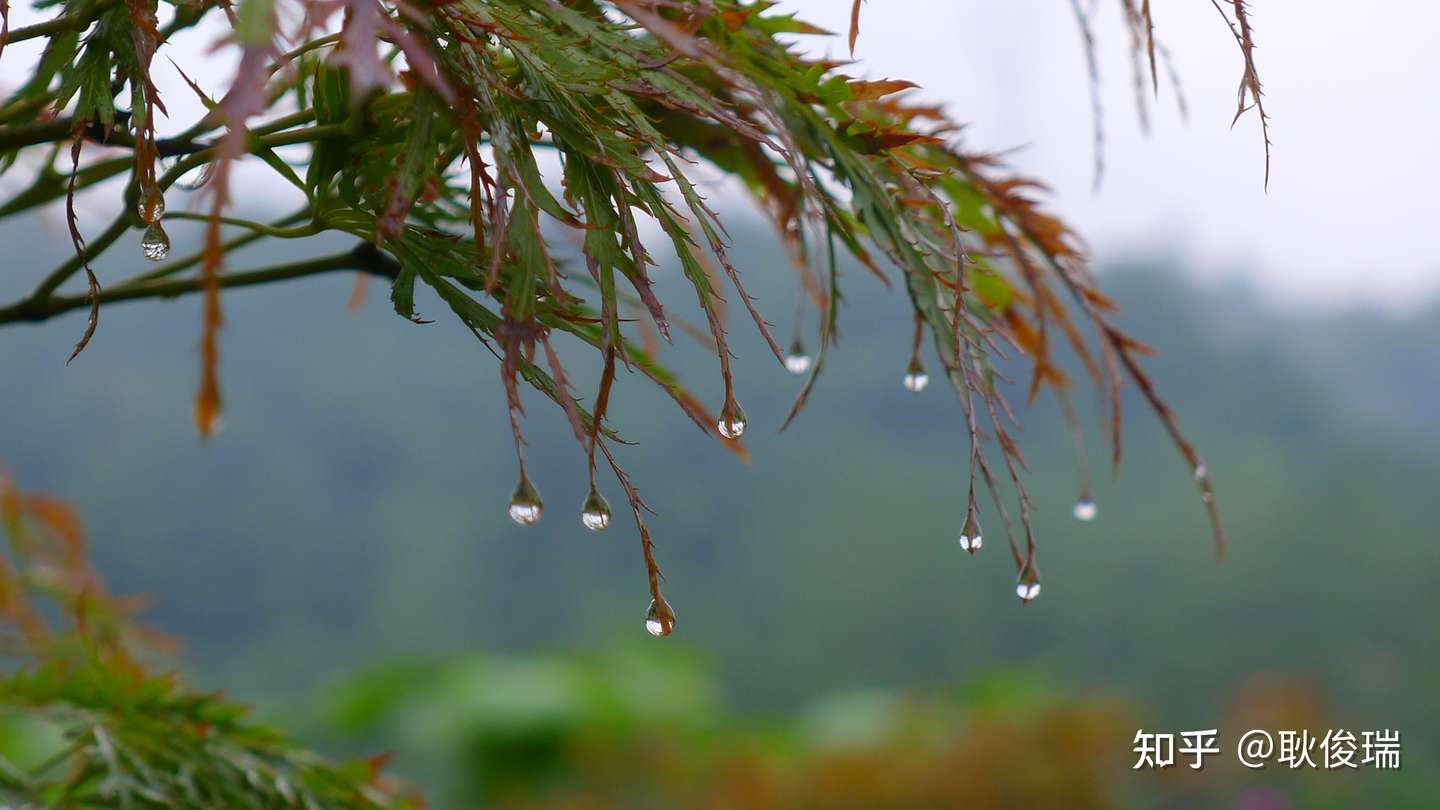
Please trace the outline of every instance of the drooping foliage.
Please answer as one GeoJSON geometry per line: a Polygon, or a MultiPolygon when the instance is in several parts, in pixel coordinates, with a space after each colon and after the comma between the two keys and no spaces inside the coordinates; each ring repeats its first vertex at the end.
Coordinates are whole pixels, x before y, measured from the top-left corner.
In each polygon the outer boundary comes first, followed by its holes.
{"type": "MultiPolygon", "coordinates": [[[[967,150],[943,110],[914,100],[908,81],[859,79],[854,65],[806,58],[794,40],[826,33],[761,0],[458,0],[444,3],[355,0],[156,3],[149,0],[65,0],[50,21],[8,32],[10,41],[46,37],[44,54],[0,108],[0,147],[7,170],[31,172],[33,181],[0,208],[0,217],[65,197],[76,255],[43,277],[31,294],[0,309],[0,322],[44,319],[75,308],[91,313],[76,354],[96,335],[102,309],[111,302],[203,292],[196,427],[208,437],[220,415],[221,290],[346,269],[386,278],[396,313],[419,323],[442,314],[417,311],[416,286],[428,287],[498,360],[520,473],[511,517],[534,523],[544,508],[524,464],[521,389],[527,385],[562,409],[590,464],[586,525],[608,526],[610,515],[594,478],[600,459],[616,474],[641,537],[652,602],[649,627],[663,635],[673,626],[638,489],[619,466],[610,408],[619,369],[650,379],[693,423],[739,455],[745,426],[727,338],[727,302],[738,302],[780,363],[788,359],[750,295],[728,254],[726,230],[695,179],[697,165],[720,170],[732,188],[752,197],[782,237],[807,300],[819,314],[813,362],[797,330],[786,367],[807,374],[785,423],[802,409],[824,371],[839,325],[838,253],[847,253],[908,298],[914,350],[906,376],[912,391],[925,387],[922,348],[928,343],[960,403],[958,422],[969,438],[964,536],[980,536],[978,490],[987,490],[1009,540],[1023,600],[1038,594],[1039,570],[1013,415],[1001,388],[1001,368],[1020,354],[1029,368],[1029,397],[1050,389],[1075,426],[1063,356],[1074,354],[1106,404],[1113,462],[1120,462],[1120,386],[1132,381],[1172,435],[1210,513],[1217,549],[1224,549],[1208,473],[1139,364],[1147,348],[1115,326],[1113,304],[1096,287],[1075,234],[1040,206],[1041,184],[1009,172],[996,155],[967,150]],[[658,361],[655,334],[668,340],[688,302],[659,300],[650,268],[676,262],[695,297],[725,390],[717,409],[701,403],[658,361]],[[231,217],[233,166],[256,158],[305,198],[302,209],[264,224],[231,217]],[[250,270],[227,267],[231,252],[259,238],[302,239],[332,230],[361,240],[352,251],[250,270]],[[224,18],[239,66],[226,80],[158,58],[170,43],[211,18],[224,18]],[[175,137],[156,137],[156,116],[167,114],[153,76],[177,70],[210,112],[175,137]],[[83,234],[72,205],[76,191],[126,176],[120,214],[99,233],[83,234]],[[108,248],[135,232],[156,269],[102,286],[96,264],[108,248]],[[590,348],[601,371],[598,392],[587,400],[571,387],[556,341],[590,348]],[[171,260],[166,226],[187,218],[204,221],[203,250],[171,260]],[[165,193],[198,175],[203,213],[165,210],[165,193]],[[294,166],[275,150],[308,144],[306,158],[294,166]],[[84,273],[86,293],[62,295],[61,286],[84,273]]],[[[1158,92],[1157,53],[1150,3],[1122,0],[1140,83],[1158,92]]],[[[1243,51],[1240,109],[1261,103],[1246,5],[1216,3],[1243,51]]],[[[854,0],[849,44],[855,49],[863,12],[854,0]]],[[[1088,45],[1094,43],[1087,12],[1074,6],[1088,45]]]]}

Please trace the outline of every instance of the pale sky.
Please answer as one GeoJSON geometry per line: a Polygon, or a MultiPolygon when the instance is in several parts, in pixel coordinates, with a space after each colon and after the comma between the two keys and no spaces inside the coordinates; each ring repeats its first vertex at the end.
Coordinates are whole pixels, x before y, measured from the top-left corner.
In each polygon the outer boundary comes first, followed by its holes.
{"type": "MultiPolygon", "coordinates": [[[[1209,0],[1153,2],[1158,36],[1172,51],[1190,109],[1189,124],[1182,123],[1166,82],[1152,105],[1152,134],[1146,138],[1138,128],[1119,0],[1096,0],[1106,138],[1106,174],[1099,194],[1091,194],[1091,112],[1081,39],[1066,0],[867,0],[853,75],[909,79],[922,85],[916,96],[945,103],[953,118],[968,123],[966,145],[983,151],[1022,147],[1009,156],[1013,167],[1052,185],[1052,205],[1088,240],[1097,263],[1150,252],[1179,257],[1202,277],[1244,276],[1277,301],[1298,304],[1378,303],[1406,310],[1440,297],[1440,257],[1428,241],[1436,234],[1434,192],[1440,181],[1440,9],[1418,2],[1349,3],[1338,0],[1255,0],[1251,3],[1274,143],[1269,194],[1262,191],[1263,163],[1258,121],[1251,112],[1230,129],[1240,71],[1239,51],[1209,0]]],[[[815,53],[844,57],[850,0],[781,0],[775,13],[792,11],[843,36],[802,38],[815,53]]],[[[227,70],[204,53],[213,35],[188,36],[174,55],[183,67],[212,62],[191,74],[214,96],[223,93],[227,70]]],[[[170,129],[180,129],[201,112],[189,90],[166,64],[156,75],[176,120],[170,129]]],[[[35,41],[8,48],[0,62],[0,78],[10,87],[33,57],[35,41]]],[[[12,3],[12,28],[41,19],[22,2],[12,3]]]]}
{"type": "MultiPolygon", "coordinates": [[[[983,150],[1025,146],[1011,158],[1016,168],[1051,183],[1055,208],[1088,239],[1098,262],[1148,248],[1178,254],[1204,274],[1242,273],[1282,301],[1325,303],[1361,300],[1408,308],[1440,295],[1440,253],[1434,245],[1440,161],[1440,10],[1430,3],[1323,0],[1254,0],[1250,3],[1274,144],[1269,194],[1263,193],[1263,158],[1257,120],[1251,112],[1230,129],[1240,71],[1239,51],[1226,27],[1208,0],[1152,2],[1158,38],[1172,50],[1189,106],[1189,125],[1182,124],[1163,76],[1149,139],[1139,133],[1119,0],[1097,0],[1100,16],[1093,28],[1099,41],[1107,142],[1105,179],[1098,195],[1092,195],[1089,97],[1081,39],[1066,0],[866,0],[857,54],[865,76],[906,78],[922,85],[921,95],[945,102],[953,118],[970,123],[966,144],[983,150]]],[[[848,0],[784,0],[803,18],[836,32],[848,30],[848,0]]],[[[815,51],[845,56],[843,39],[812,39],[815,51]]]]}

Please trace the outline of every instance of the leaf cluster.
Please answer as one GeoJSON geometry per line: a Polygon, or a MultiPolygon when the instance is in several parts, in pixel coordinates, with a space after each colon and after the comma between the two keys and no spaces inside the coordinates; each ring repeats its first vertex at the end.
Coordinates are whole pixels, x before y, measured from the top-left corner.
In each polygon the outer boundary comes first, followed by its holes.
{"type": "MultiPolygon", "coordinates": [[[[849,64],[808,59],[794,38],[826,34],[763,0],[458,0],[442,3],[325,2],[183,0],[63,0],[53,21],[11,32],[11,40],[47,36],[45,53],[29,79],[0,106],[0,158],[35,177],[0,216],[66,196],[76,256],[44,277],[31,295],[0,309],[0,322],[41,319],[86,306],[91,318],[76,355],[95,333],[102,305],[114,301],[202,291],[201,376],[194,415],[203,438],[222,413],[219,341],[222,289],[346,269],[387,277],[396,313],[420,323],[416,288],[425,287],[500,360],[522,491],[534,493],[524,462],[522,382],[562,409],[588,462],[593,496],[598,456],[613,470],[640,532],[651,594],[666,632],[672,622],[643,514],[648,509],[611,450],[619,437],[606,417],[617,369],[638,372],[668,394],[687,418],[739,455],[745,422],[731,369],[726,304],[737,300],[778,361],[786,357],[728,254],[729,238],[698,177],[713,167],[758,204],[788,248],[803,298],[818,314],[815,357],[785,424],[799,412],[816,386],[839,328],[838,252],[854,255],[883,285],[904,289],[914,338],[910,370],[918,373],[927,342],[957,395],[969,444],[966,534],[979,534],[977,488],[987,489],[1006,532],[1022,586],[1038,584],[1039,572],[1013,412],[1003,394],[1001,369],[1019,354],[1029,366],[1029,397],[1051,389],[1071,415],[1063,355],[1076,357],[1106,403],[1113,460],[1120,460],[1120,387],[1129,378],[1168,428],[1211,513],[1218,548],[1224,545],[1206,469],[1138,364],[1146,348],[1114,325],[1113,308],[1089,275],[1078,238],[1039,204],[1042,185],[1011,173],[997,156],[967,150],[943,109],[914,101],[908,81],[858,79],[849,64]],[[209,112],[174,138],[157,138],[153,122],[165,110],[152,78],[158,52],[204,17],[228,17],[239,68],[216,98],[176,65],[209,112]],[[658,360],[683,301],[660,301],[651,269],[666,261],[678,265],[701,315],[725,394],[716,410],[700,402],[658,360]],[[257,158],[304,199],[299,211],[267,223],[231,218],[233,164],[257,158]],[[232,251],[258,238],[304,239],[327,230],[352,234],[366,247],[286,265],[236,273],[225,265],[232,251]],[[76,190],[127,175],[124,208],[108,228],[86,238],[73,215],[76,190]],[[91,264],[133,229],[158,268],[103,289],[91,264]],[[602,379],[588,406],[572,387],[554,343],[561,339],[592,351],[602,379]],[[203,220],[204,250],[169,262],[166,223],[203,220]],[[164,210],[165,193],[198,172],[205,214],[164,210]],[[57,288],[83,270],[90,288],[85,296],[61,296],[57,288]],[[276,150],[298,146],[309,150],[294,166],[276,150]],[[98,143],[107,157],[84,161],[98,143]]],[[[1145,53],[1158,90],[1151,4],[1124,0],[1135,53],[1145,53]]],[[[1260,103],[1245,5],[1235,0],[1233,24],[1247,65],[1242,97],[1260,103]]],[[[856,0],[850,42],[853,50],[861,17],[856,0]]],[[[804,353],[798,320],[791,351],[804,353]]]]}

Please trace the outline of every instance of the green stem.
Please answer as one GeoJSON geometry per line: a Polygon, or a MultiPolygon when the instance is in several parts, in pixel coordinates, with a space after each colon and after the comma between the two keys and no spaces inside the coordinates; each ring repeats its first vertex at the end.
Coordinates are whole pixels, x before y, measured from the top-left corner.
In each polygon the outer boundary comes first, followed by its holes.
{"type": "Polygon", "coordinates": [[[32,117],[42,108],[53,101],[53,94],[46,93],[16,100],[10,106],[0,110],[0,123],[5,123],[17,118],[26,117],[32,117]]]}
{"type": "Polygon", "coordinates": [[[307,53],[332,44],[337,44],[340,39],[340,35],[336,33],[314,39],[282,55],[270,68],[269,73],[272,75],[294,60],[307,53]]]}
{"type": "MultiPolygon", "coordinates": [[[[314,141],[343,134],[343,126],[338,124],[327,124],[264,135],[255,139],[261,144],[268,147],[283,146],[314,141]]],[[[161,189],[167,189],[184,174],[216,158],[218,151],[218,145],[188,154],[182,158],[157,181],[161,189]]]]}
{"type": "Polygon", "coordinates": [[[325,124],[268,135],[260,138],[261,142],[268,146],[281,146],[316,141],[332,137],[336,137],[344,134],[345,128],[343,124],[325,124]]]}
{"type": "MultiPolygon", "coordinates": [[[[205,252],[202,248],[185,257],[134,277],[135,282],[148,281],[172,276],[199,264],[203,260],[205,252]]],[[[228,255],[232,252],[265,237],[264,233],[257,231],[251,231],[222,243],[222,252],[228,255]]],[[[271,228],[281,228],[290,224],[302,221],[311,215],[307,206],[295,213],[271,223],[271,228]]]]}
{"type": "Polygon", "coordinates": [[[182,212],[165,213],[164,220],[181,220],[207,222],[217,219],[220,223],[248,229],[260,235],[288,239],[308,237],[318,233],[324,228],[318,223],[313,222],[290,228],[273,226],[241,218],[221,216],[217,218],[206,213],[182,212]]]}
{"type": "Polygon", "coordinates": [[[252,128],[251,132],[256,135],[268,135],[279,131],[311,122],[314,118],[314,108],[307,108],[269,121],[252,128]]]}
{"type": "Polygon", "coordinates": [[[98,237],[86,243],[83,257],[78,253],[73,255],[43,279],[30,298],[38,301],[46,299],[62,284],[81,268],[86,260],[93,260],[123,235],[130,228],[130,219],[133,215],[133,205],[127,202],[126,207],[104,232],[98,237]]]}
{"type": "MultiPolygon", "coordinates": [[[[67,192],[68,176],[57,172],[47,165],[43,168],[29,187],[18,193],[0,207],[0,220],[65,196],[67,192]]],[[[133,164],[133,157],[119,157],[91,164],[76,172],[76,190],[79,191],[123,173],[133,164]]]]}

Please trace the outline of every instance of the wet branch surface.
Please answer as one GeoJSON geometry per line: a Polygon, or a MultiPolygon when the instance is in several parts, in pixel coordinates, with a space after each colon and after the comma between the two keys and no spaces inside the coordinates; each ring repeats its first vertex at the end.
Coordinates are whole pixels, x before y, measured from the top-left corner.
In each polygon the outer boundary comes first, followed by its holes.
{"type": "MultiPolygon", "coordinates": [[[[291,280],[341,271],[357,271],[392,280],[396,278],[400,269],[397,262],[368,242],[361,242],[352,250],[300,261],[222,275],[219,280],[221,288],[238,288],[291,280]]],[[[103,290],[98,298],[101,304],[148,299],[167,299],[202,291],[204,282],[198,278],[163,280],[140,280],[114,285],[103,290]]],[[[49,296],[41,299],[27,298],[0,309],[0,324],[44,321],[71,311],[89,308],[91,301],[88,295],[49,296]]]]}

